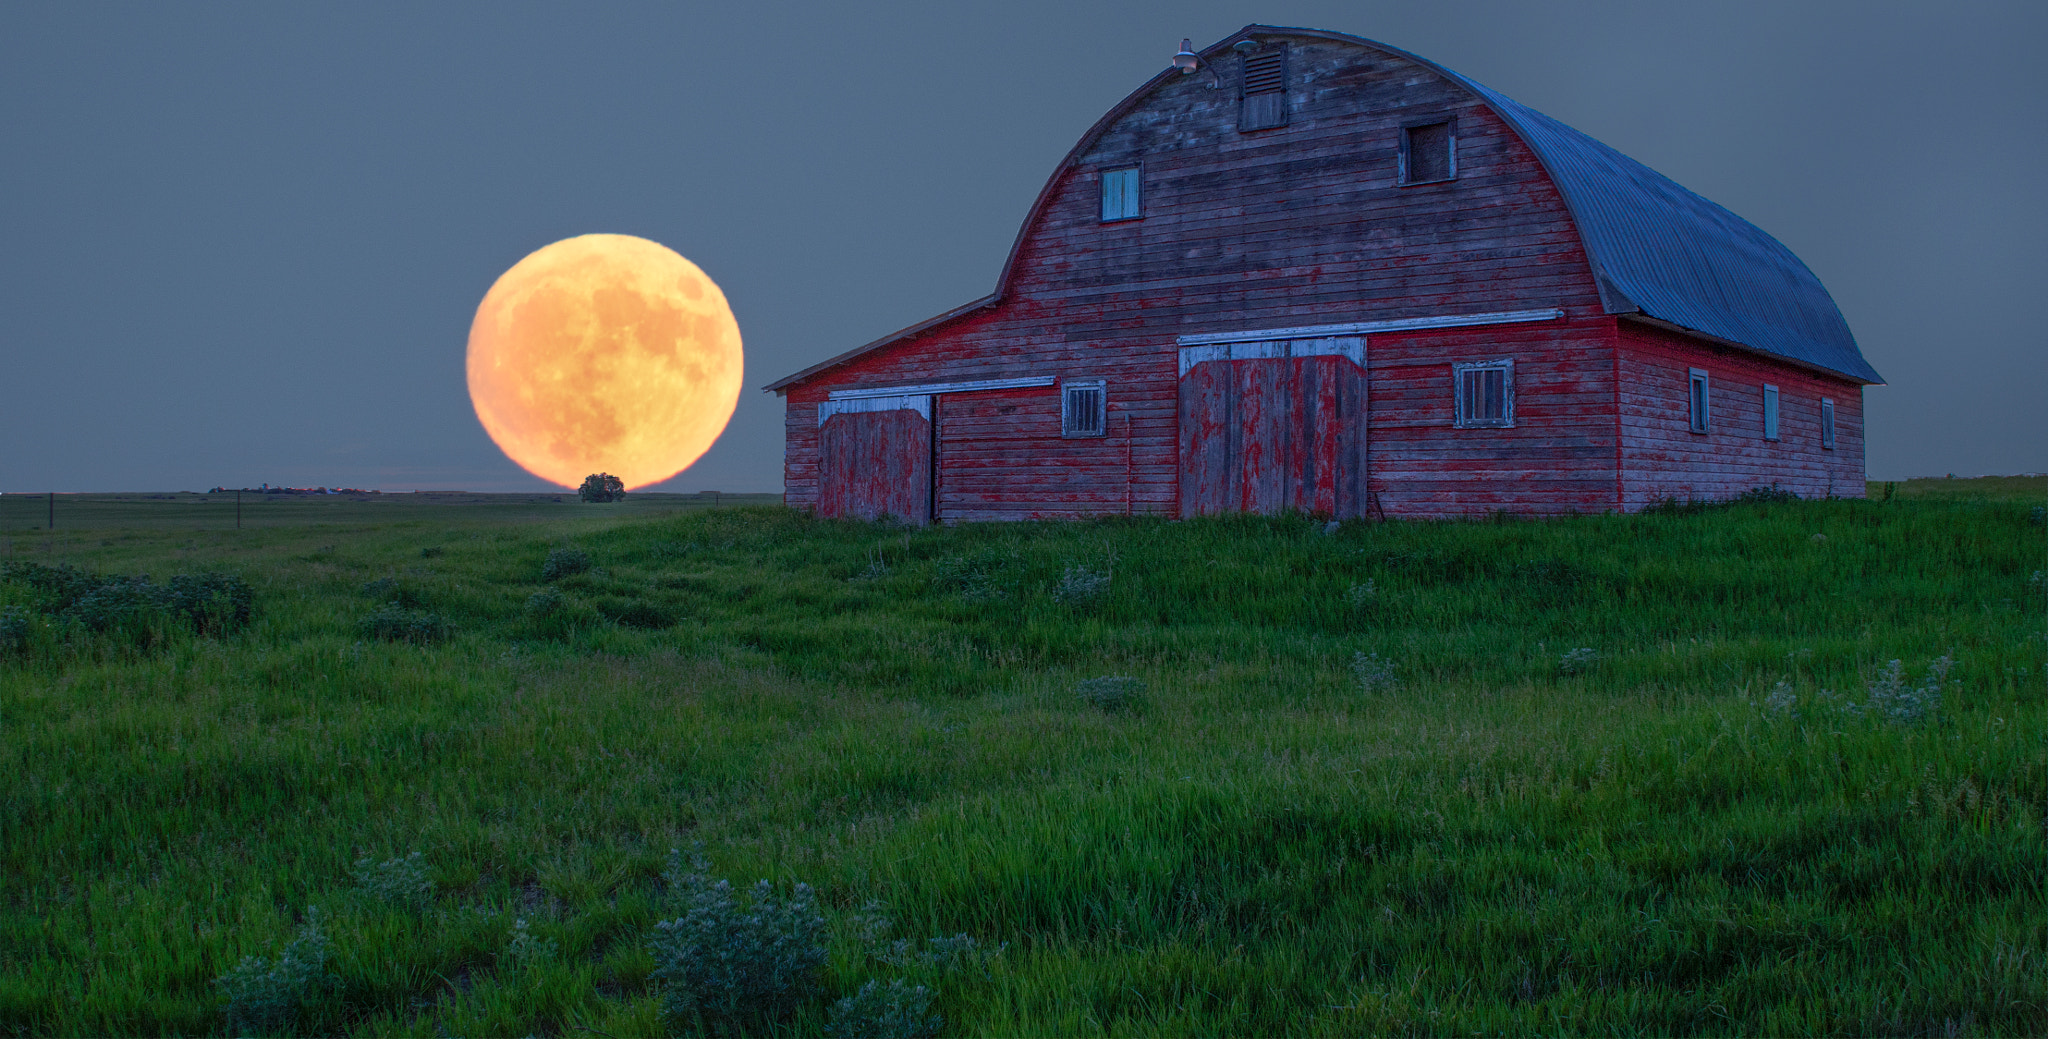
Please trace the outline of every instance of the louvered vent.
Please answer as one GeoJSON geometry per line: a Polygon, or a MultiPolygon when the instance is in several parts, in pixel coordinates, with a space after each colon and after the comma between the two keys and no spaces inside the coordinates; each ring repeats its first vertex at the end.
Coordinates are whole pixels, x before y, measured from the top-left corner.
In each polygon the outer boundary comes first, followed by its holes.
{"type": "Polygon", "coordinates": [[[1257,130],[1285,125],[1287,121],[1286,92],[1286,50],[1284,46],[1278,46],[1259,52],[1245,55],[1243,59],[1241,131],[1257,130]]]}

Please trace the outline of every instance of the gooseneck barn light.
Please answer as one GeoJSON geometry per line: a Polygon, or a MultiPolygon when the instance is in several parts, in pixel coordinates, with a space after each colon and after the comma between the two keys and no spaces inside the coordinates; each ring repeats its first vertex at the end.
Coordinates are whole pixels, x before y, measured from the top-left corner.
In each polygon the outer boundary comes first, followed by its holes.
{"type": "Polygon", "coordinates": [[[1183,39],[1179,53],[1175,54],[1172,60],[1173,66],[1179,69],[1183,75],[1190,75],[1196,72],[1201,63],[1199,57],[1191,49],[1191,39],[1183,39]]]}

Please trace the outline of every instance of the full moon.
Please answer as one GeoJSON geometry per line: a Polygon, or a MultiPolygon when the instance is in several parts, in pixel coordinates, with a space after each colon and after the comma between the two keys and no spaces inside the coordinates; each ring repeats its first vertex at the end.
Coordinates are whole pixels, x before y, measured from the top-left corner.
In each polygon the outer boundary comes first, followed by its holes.
{"type": "Polygon", "coordinates": [[[658,243],[629,235],[591,234],[559,241],[531,253],[499,277],[480,303],[470,331],[467,350],[467,383],[478,418],[495,443],[515,462],[542,479],[574,489],[591,473],[609,472],[631,489],[666,480],[696,462],[720,435],[734,412],[742,378],[742,347],[736,320],[720,288],[692,262],[658,243]]]}

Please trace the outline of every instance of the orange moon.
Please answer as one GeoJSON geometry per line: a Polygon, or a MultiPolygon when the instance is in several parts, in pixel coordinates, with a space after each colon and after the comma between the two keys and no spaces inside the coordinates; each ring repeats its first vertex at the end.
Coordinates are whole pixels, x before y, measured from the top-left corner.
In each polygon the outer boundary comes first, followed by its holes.
{"type": "Polygon", "coordinates": [[[477,416],[494,442],[516,463],[545,480],[575,489],[591,473],[609,472],[631,489],[667,480],[699,459],[723,431],[734,411],[742,379],[742,347],[737,323],[721,289],[692,262],[658,243],[629,235],[591,234],[559,241],[531,253],[498,278],[480,304],[470,330],[467,351],[467,383],[477,416]]]}

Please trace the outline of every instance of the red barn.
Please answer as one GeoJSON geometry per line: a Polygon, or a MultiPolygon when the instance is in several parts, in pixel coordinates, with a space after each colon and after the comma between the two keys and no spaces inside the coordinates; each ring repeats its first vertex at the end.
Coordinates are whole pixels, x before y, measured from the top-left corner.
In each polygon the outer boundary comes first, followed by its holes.
{"type": "Polygon", "coordinates": [[[1033,205],[992,294],[769,385],[786,398],[786,502],[833,516],[893,515],[916,522],[1280,510],[1412,517],[1636,509],[1661,499],[1723,499],[1768,484],[1806,496],[1863,494],[1862,386],[1879,382],[1825,288],[1789,250],[1753,225],[1583,134],[1427,60],[1370,40],[1330,32],[1256,25],[1176,62],[1099,119],[1061,163],[1033,205]]]}

